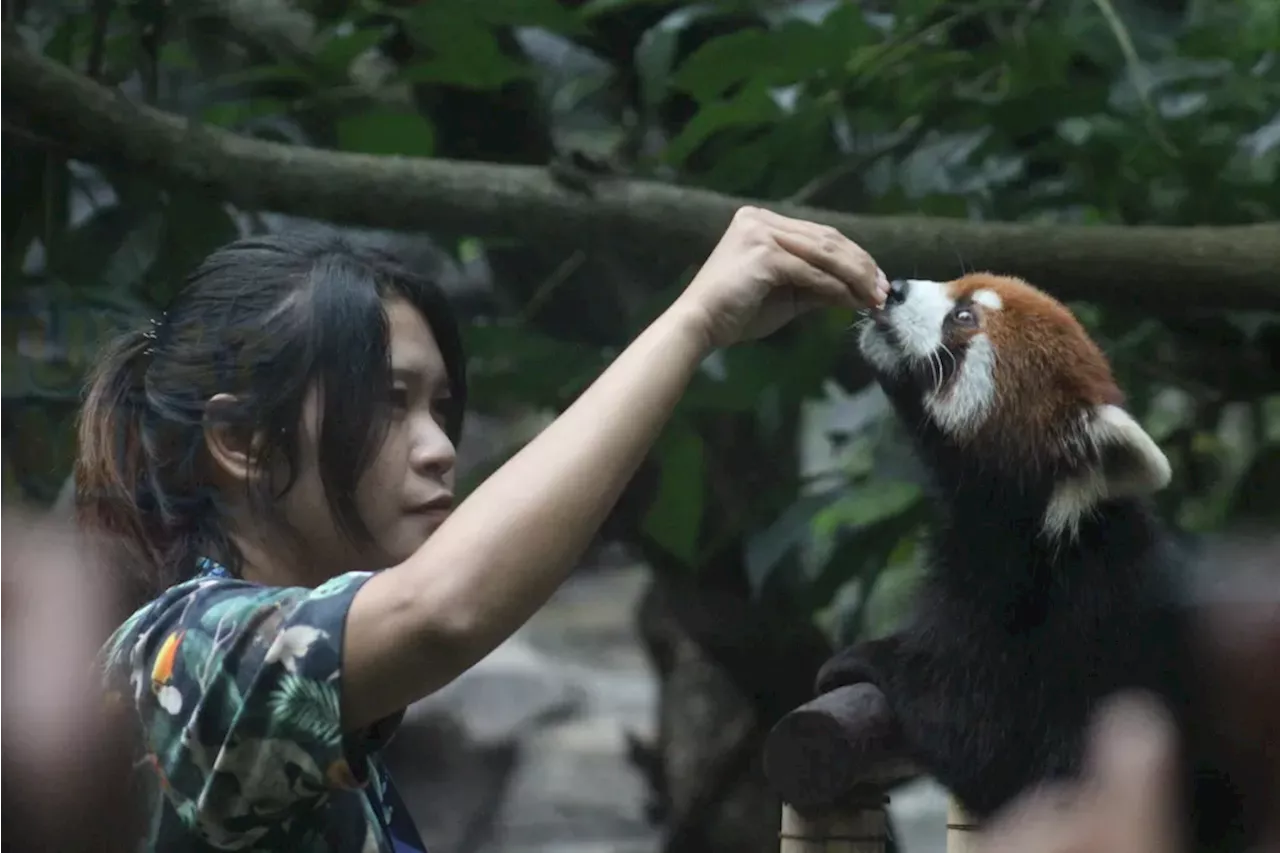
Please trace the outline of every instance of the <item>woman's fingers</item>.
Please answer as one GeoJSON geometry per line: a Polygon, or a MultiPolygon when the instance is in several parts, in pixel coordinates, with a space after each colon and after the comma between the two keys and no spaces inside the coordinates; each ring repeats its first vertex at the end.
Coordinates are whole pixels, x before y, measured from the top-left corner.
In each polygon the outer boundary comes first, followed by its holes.
{"type": "MultiPolygon", "coordinates": [[[[779,254],[774,263],[788,293],[787,298],[794,300],[801,309],[821,305],[850,308],[861,307],[863,303],[846,281],[834,274],[809,262],[798,254],[789,250],[779,254]]],[[[791,235],[777,235],[778,242],[782,246],[785,239],[801,239],[791,235]]]]}
{"type": "Polygon", "coordinates": [[[840,282],[853,298],[851,304],[860,307],[877,307],[883,304],[888,294],[888,281],[869,254],[834,230],[828,228],[833,236],[819,236],[782,229],[775,233],[775,242],[789,253],[840,282]]]}

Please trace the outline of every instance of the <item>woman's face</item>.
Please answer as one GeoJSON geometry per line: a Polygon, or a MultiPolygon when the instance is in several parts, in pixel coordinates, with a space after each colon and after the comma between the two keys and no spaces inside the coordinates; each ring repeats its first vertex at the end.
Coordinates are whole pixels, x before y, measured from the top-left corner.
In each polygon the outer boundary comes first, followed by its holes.
{"type": "Polygon", "coordinates": [[[433,334],[420,313],[403,299],[391,299],[386,302],[392,375],[392,414],[385,438],[356,486],[356,506],[375,543],[361,548],[346,538],[327,504],[319,470],[317,446],[320,398],[314,390],[304,402],[301,428],[298,478],[281,503],[287,520],[299,535],[304,561],[293,573],[304,574],[307,582],[314,583],[351,570],[377,570],[400,563],[414,553],[445,518],[453,505],[456,452],[445,430],[444,406],[451,393],[444,361],[433,334]]]}

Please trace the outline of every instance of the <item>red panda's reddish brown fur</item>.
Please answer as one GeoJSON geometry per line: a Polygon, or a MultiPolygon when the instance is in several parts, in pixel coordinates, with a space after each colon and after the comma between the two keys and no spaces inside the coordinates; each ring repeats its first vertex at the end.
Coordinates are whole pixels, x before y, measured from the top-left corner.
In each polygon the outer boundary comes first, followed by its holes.
{"type": "Polygon", "coordinates": [[[983,312],[983,328],[959,333],[963,338],[985,333],[993,343],[997,356],[995,370],[996,404],[982,428],[969,440],[986,444],[1002,454],[1014,454],[1029,463],[1044,459],[1048,448],[1060,446],[1064,425],[1071,425],[1073,415],[1087,405],[1123,405],[1124,396],[1114,380],[1107,358],[1070,311],[1055,299],[1020,279],[988,274],[971,274],[946,285],[956,300],[970,299],[981,290],[996,294],[1002,302],[1002,309],[983,312]]]}
{"type": "Polygon", "coordinates": [[[1123,404],[1123,395],[1115,382],[1106,357],[1067,308],[1043,292],[1018,279],[974,273],[955,282],[952,288],[957,298],[971,297],[976,291],[989,290],[1000,296],[1004,308],[988,313],[986,329],[1000,355],[995,376],[1001,401],[995,417],[1017,420],[1026,427],[1040,426],[1046,434],[1081,404],[1123,404]]]}

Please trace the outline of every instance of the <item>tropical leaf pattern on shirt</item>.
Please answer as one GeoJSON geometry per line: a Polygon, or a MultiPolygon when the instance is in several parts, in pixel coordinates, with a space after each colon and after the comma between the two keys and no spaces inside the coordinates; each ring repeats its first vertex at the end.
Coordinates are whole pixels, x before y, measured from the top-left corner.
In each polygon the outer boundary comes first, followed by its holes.
{"type": "Polygon", "coordinates": [[[341,739],[339,723],[339,698],[336,691],[328,684],[286,673],[270,699],[272,711],[278,720],[281,728],[302,733],[312,740],[323,743],[339,743],[341,739]]]}
{"type": "Polygon", "coordinates": [[[349,604],[370,573],[346,573],[313,589],[265,587],[226,576],[202,576],[171,588],[128,618],[103,647],[101,663],[108,704],[133,706],[139,742],[138,773],[153,815],[142,849],[150,851],[280,851],[284,853],[391,853],[386,798],[390,781],[378,751],[399,723],[399,714],[374,726],[362,737],[343,736],[341,720],[341,642],[349,604]]]}

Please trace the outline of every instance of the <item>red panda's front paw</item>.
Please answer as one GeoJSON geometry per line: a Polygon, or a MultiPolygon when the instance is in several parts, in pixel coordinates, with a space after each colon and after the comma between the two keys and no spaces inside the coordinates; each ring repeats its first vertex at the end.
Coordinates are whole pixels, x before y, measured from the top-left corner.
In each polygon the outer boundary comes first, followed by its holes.
{"type": "Polygon", "coordinates": [[[883,641],[870,641],[852,645],[838,652],[821,666],[815,680],[815,693],[821,695],[846,686],[862,683],[879,684],[879,670],[874,661],[878,648],[883,641]]]}

